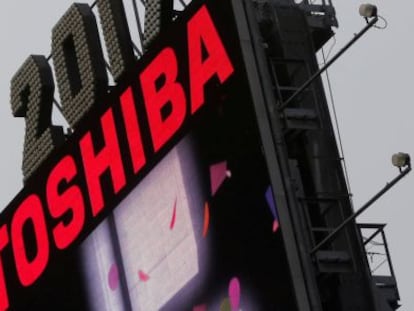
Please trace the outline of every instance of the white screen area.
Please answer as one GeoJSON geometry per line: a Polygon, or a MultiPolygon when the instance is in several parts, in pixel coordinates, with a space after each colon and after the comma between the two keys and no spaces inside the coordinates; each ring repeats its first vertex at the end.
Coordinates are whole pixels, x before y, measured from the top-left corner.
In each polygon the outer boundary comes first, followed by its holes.
{"type": "Polygon", "coordinates": [[[82,259],[90,310],[122,310],[127,309],[149,311],[159,309],[185,287],[187,283],[199,273],[200,256],[203,262],[207,262],[203,248],[205,241],[202,236],[204,196],[201,189],[200,175],[197,171],[194,153],[189,139],[184,139],[173,149],[160,162],[118,206],[109,220],[105,221],[82,245],[82,259]]]}

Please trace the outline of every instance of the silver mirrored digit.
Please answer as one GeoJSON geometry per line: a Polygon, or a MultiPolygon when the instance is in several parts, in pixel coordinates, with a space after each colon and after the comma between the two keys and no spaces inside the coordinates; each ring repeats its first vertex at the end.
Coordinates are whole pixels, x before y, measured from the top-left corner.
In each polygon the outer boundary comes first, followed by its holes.
{"type": "Polygon", "coordinates": [[[27,59],[14,76],[11,81],[11,104],[12,112],[15,117],[24,117],[26,121],[26,126],[22,168],[24,180],[28,179],[48,156],[55,147],[64,141],[63,128],[51,125],[51,115],[53,102],[54,86],[52,71],[45,57],[37,55],[31,55],[27,59]]]}
{"type": "Polygon", "coordinates": [[[112,75],[115,81],[118,81],[124,74],[134,63],[134,56],[131,38],[124,7],[123,2],[118,0],[98,0],[97,4],[105,41],[110,63],[112,75]]]}
{"type": "Polygon", "coordinates": [[[73,129],[75,128],[88,111],[103,97],[107,90],[108,80],[106,72],[104,59],[95,17],[88,4],[83,4],[75,3],[68,10],[52,30],[52,50],[53,62],[64,116],[73,129]]]}

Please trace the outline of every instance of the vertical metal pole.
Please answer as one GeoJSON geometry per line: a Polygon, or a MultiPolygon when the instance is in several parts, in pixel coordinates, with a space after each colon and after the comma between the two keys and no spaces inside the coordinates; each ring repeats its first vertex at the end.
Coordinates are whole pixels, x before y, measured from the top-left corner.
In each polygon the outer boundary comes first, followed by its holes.
{"type": "Polygon", "coordinates": [[[395,278],[394,268],[393,267],[391,259],[389,250],[388,245],[385,234],[383,230],[381,230],[381,234],[384,244],[384,246],[388,262],[388,264],[390,271],[392,277],[395,278]]]}

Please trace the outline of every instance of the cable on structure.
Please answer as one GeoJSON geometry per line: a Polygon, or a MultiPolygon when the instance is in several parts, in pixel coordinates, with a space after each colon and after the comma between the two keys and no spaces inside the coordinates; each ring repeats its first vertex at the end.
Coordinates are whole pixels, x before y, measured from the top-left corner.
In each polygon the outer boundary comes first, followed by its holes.
{"type": "Polygon", "coordinates": [[[388,27],[388,23],[386,19],[383,17],[379,15],[378,14],[378,18],[384,22],[384,25],[381,26],[375,25],[374,24],[374,28],[382,30],[386,29],[388,27]]]}
{"type": "Polygon", "coordinates": [[[378,266],[371,271],[372,275],[373,274],[381,267],[387,262],[388,262],[388,259],[384,259],[378,266]]]}
{"type": "MultiPolygon", "coordinates": [[[[328,52],[326,54],[325,58],[328,59],[333,50],[333,48],[336,46],[337,42],[336,37],[335,35],[331,37],[333,42],[332,43],[330,47],[329,48],[328,52]]],[[[324,59],[323,62],[319,62],[319,61],[318,59],[318,64],[319,66],[324,65],[325,65],[326,61],[324,59]]],[[[323,51],[323,48],[322,49],[323,51]]]]}
{"type": "MultiPolygon", "coordinates": [[[[346,183],[350,197],[350,201],[352,206],[352,194],[350,185],[348,172],[346,163],[344,155],[343,146],[342,140],[340,132],[338,119],[336,111],[335,102],[333,94],[332,87],[328,71],[327,69],[325,74],[327,79],[327,83],[330,96],[330,98],[335,125],[338,138],[339,147],[345,175],[346,183]]],[[[322,50],[322,54],[324,65],[326,62],[326,58],[325,53],[323,47],[322,50]]]]}
{"type": "Polygon", "coordinates": [[[333,49],[336,45],[337,42],[336,37],[335,35],[332,37],[333,41],[333,42],[331,46],[326,54],[326,59],[328,59],[333,50],[333,49]]]}

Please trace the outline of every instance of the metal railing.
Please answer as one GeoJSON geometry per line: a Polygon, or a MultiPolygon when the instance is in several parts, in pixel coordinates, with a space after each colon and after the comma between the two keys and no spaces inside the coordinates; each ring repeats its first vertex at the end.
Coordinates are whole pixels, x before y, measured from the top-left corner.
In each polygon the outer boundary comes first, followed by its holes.
{"type": "Polygon", "coordinates": [[[311,16],[324,20],[323,26],[333,26],[337,27],[338,23],[336,18],[336,14],[331,0],[291,0],[293,5],[297,5],[311,16]]]}
{"type": "Polygon", "coordinates": [[[332,1],[330,0],[304,0],[303,2],[307,4],[322,5],[327,5],[332,6],[332,1]]]}
{"type": "Polygon", "coordinates": [[[384,231],[385,224],[357,224],[360,229],[363,237],[363,242],[368,260],[372,276],[387,276],[391,277],[395,279],[395,275],[387,242],[386,237],[384,231]]]}

